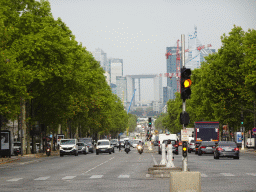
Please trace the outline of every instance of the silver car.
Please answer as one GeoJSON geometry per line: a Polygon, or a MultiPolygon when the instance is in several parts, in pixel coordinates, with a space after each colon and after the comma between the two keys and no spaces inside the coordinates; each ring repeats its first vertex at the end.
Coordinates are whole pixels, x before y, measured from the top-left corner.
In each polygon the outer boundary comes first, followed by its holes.
{"type": "Polygon", "coordinates": [[[86,155],[89,151],[88,146],[87,147],[86,143],[82,142],[79,142],[77,143],[78,147],[78,153],[82,153],[86,155]]]}
{"type": "Polygon", "coordinates": [[[188,151],[189,153],[194,152],[195,152],[195,141],[193,140],[192,139],[188,145],[188,151]]]}
{"type": "Polygon", "coordinates": [[[201,156],[203,154],[207,154],[205,153],[210,154],[214,154],[216,147],[216,145],[214,141],[202,141],[198,149],[198,155],[201,156]]]}

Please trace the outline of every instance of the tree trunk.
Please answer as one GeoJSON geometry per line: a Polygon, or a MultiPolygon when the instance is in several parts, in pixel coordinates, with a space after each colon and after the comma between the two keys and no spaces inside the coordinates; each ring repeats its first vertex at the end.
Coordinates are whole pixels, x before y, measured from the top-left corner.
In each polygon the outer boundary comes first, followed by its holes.
{"type": "Polygon", "coordinates": [[[23,156],[24,154],[28,154],[26,152],[26,128],[27,130],[26,123],[26,111],[25,100],[22,96],[21,98],[20,106],[21,108],[21,138],[22,148],[22,152],[23,156]]]}

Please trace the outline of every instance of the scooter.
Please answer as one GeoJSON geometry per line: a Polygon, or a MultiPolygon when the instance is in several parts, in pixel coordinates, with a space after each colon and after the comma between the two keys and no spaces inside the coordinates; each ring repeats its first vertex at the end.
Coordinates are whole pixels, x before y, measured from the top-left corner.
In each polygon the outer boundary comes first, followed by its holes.
{"type": "Polygon", "coordinates": [[[129,148],[125,148],[125,152],[128,154],[130,150],[129,148]]]}
{"type": "Polygon", "coordinates": [[[143,149],[142,146],[139,145],[138,147],[138,151],[141,155],[143,153],[143,149]]]}
{"type": "Polygon", "coordinates": [[[50,156],[51,152],[51,148],[49,147],[47,147],[46,150],[46,155],[49,156],[50,156]]]}

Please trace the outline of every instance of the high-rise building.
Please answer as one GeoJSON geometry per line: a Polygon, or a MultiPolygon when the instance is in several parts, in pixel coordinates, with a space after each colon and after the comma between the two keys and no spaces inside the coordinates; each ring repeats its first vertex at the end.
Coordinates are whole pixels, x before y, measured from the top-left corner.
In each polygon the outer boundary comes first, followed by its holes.
{"type": "Polygon", "coordinates": [[[99,61],[101,66],[105,71],[107,71],[109,70],[106,70],[107,62],[107,54],[103,52],[103,50],[99,48],[97,48],[93,53],[93,55],[95,59],[95,60],[99,61]]]}
{"type": "Polygon", "coordinates": [[[111,65],[110,74],[111,82],[112,84],[116,84],[116,77],[119,76],[123,76],[123,60],[121,59],[111,59],[111,65]]]}
{"type": "Polygon", "coordinates": [[[127,84],[126,77],[118,76],[116,78],[116,93],[117,95],[121,100],[124,106],[126,107],[127,99],[126,101],[127,97],[127,84]]]}
{"type": "Polygon", "coordinates": [[[162,81],[162,77],[160,76],[156,76],[153,78],[154,86],[154,101],[156,101],[162,103],[163,101],[163,96],[162,81]]]}

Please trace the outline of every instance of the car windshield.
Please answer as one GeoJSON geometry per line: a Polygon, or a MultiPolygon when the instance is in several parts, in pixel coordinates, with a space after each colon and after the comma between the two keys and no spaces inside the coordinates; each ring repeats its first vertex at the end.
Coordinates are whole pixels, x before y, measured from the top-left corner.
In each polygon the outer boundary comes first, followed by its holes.
{"type": "MultiPolygon", "coordinates": [[[[176,141],[172,140],[171,139],[171,144],[174,145],[176,144],[176,141]]],[[[163,143],[167,144],[168,142],[168,140],[164,140],[163,143]]]]}
{"type": "Polygon", "coordinates": [[[75,144],[75,140],[61,140],[60,143],[60,145],[66,145],[75,144]]]}
{"type": "Polygon", "coordinates": [[[14,143],[14,146],[21,146],[21,143],[14,143]]]}
{"type": "Polygon", "coordinates": [[[78,140],[81,142],[87,143],[91,143],[91,139],[89,138],[83,138],[78,140]]]}
{"type": "Polygon", "coordinates": [[[219,146],[235,146],[237,145],[233,142],[234,143],[219,143],[219,146]]]}
{"type": "Polygon", "coordinates": [[[109,145],[109,142],[107,141],[102,141],[98,142],[98,145],[109,145]]]}
{"type": "Polygon", "coordinates": [[[84,143],[77,143],[78,146],[85,146],[84,143]]]}
{"type": "Polygon", "coordinates": [[[195,141],[193,140],[191,140],[190,143],[195,143],[195,141]]]}

